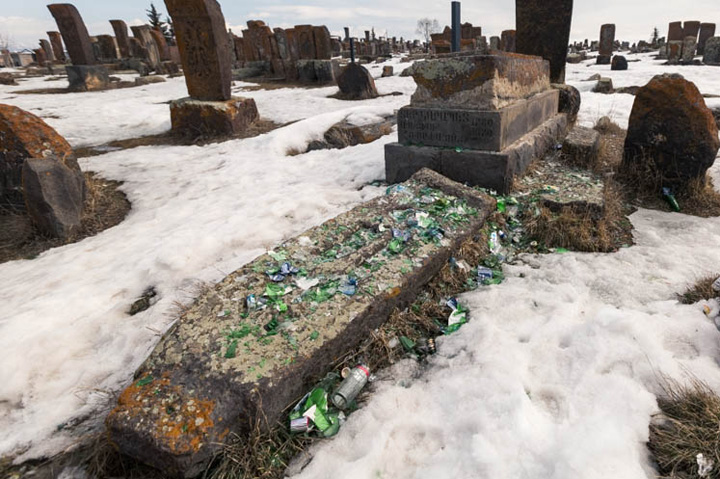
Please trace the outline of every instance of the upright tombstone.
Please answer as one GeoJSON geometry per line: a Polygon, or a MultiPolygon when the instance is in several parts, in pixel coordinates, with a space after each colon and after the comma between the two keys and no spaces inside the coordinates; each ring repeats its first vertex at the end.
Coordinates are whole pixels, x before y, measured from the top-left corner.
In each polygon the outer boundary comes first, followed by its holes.
{"type": "MultiPolygon", "coordinates": [[[[232,79],[230,47],[227,37],[225,20],[219,3],[215,0],[165,0],[165,4],[172,19],[190,97],[174,101],[170,103],[172,130],[182,135],[207,136],[221,136],[237,134],[243,131],[258,118],[258,113],[254,100],[231,96],[231,85],[232,79]]],[[[127,444],[130,450],[138,451],[134,445],[127,444]]],[[[120,429],[125,426],[117,424],[120,429]]],[[[171,455],[175,451],[168,451],[171,455]]]]}
{"type": "Polygon", "coordinates": [[[46,66],[47,62],[47,58],[45,52],[42,48],[38,48],[33,50],[37,64],[42,67],[46,66]]]}
{"type": "Polygon", "coordinates": [[[55,59],[60,62],[64,63],[66,61],[63,46],[61,33],[59,32],[52,31],[47,33],[51,43],[55,59]]]}
{"type": "Polygon", "coordinates": [[[682,49],[682,59],[683,63],[692,63],[694,59],[697,46],[697,37],[691,35],[684,38],[682,49]]]}
{"type": "Polygon", "coordinates": [[[72,4],[49,4],[48,8],[55,19],[70,57],[73,66],[66,66],[70,91],[89,91],[106,89],[109,85],[108,71],[102,66],[98,65],[94,54],[87,29],[77,9],[72,4]]]}
{"type": "Polygon", "coordinates": [[[113,29],[121,58],[130,58],[130,45],[127,24],[122,20],[110,20],[111,25],[113,29]]]}
{"type": "Polygon", "coordinates": [[[615,34],[616,28],[614,24],[606,24],[601,26],[600,37],[599,54],[597,58],[597,64],[610,64],[613,52],[613,47],[615,40],[615,34]]]}
{"type": "MultiPolygon", "coordinates": [[[[313,28],[311,25],[296,25],[294,28],[296,35],[299,52],[299,60],[310,60],[315,59],[316,51],[313,28]]],[[[369,31],[365,33],[369,35],[369,31]]]]}
{"type": "Polygon", "coordinates": [[[565,78],[565,67],[570,34],[573,6],[573,0],[558,0],[552,3],[545,0],[516,0],[516,48],[518,53],[539,56],[549,61],[550,65],[550,79],[552,83],[563,83],[565,78]]]}
{"type": "Polygon", "coordinates": [[[493,50],[500,50],[501,45],[501,41],[500,37],[496,36],[491,36],[490,39],[490,49],[493,50]]]}
{"type": "Polygon", "coordinates": [[[559,113],[559,91],[551,88],[548,62],[539,57],[497,52],[491,54],[434,59],[414,64],[409,70],[418,87],[409,105],[398,110],[398,142],[385,145],[386,180],[390,183],[400,182],[426,166],[456,181],[504,192],[508,191],[514,177],[524,172],[532,160],[545,154],[565,132],[568,122],[567,116],[559,113]]]}
{"type": "Polygon", "coordinates": [[[698,55],[704,55],[705,47],[707,40],[715,35],[716,28],[716,24],[712,23],[702,23],[700,27],[699,37],[698,41],[697,50],[698,55]]]}
{"type": "Polygon", "coordinates": [[[118,50],[117,45],[114,38],[110,35],[98,35],[97,38],[98,47],[101,61],[110,63],[116,61],[118,58],[118,50]]]}
{"type": "Polygon", "coordinates": [[[708,39],[705,45],[704,53],[703,58],[703,63],[710,65],[720,65],[720,37],[713,37],[708,39]]]}
{"type": "Polygon", "coordinates": [[[150,29],[149,31],[153,38],[157,47],[159,55],[160,61],[162,62],[171,60],[170,54],[166,38],[159,30],[155,29],[150,29]]]}
{"type": "Polygon", "coordinates": [[[146,55],[145,59],[153,70],[158,71],[162,71],[162,67],[159,50],[156,42],[151,32],[151,28],[147,25],[143,25],[139,26],[131,26],[131,29],[135,38],[139,40],[142,46],[146,51],[146,55]]]}
{"type": "Polygon", "coordinates": [[[501,42],[502,50],[513,53],[516,51],[516,30],[504,30],[501,35],[501,42]]]}
{"type": "Polygon", "coordinates": [[[669,24],[667,42],[677,41],[681,41],[684,39],[684,35],[683,26],[682,22],[671,22],[669,24]]]}
{"type": "Polygon", "coordinates": [[[701,27],[701,22],[697,21],[685,21],[683,25],[683,36],[682,40],[688,37],[693,37],[696,41],[701,27]]]}
{"type": "Polygon", "coordinates": [[[332,46],[330,34],[328,28],[325,26],[317,26],[313,28],[313,38],[315,45],[315,59],[320,60],[330,60],[332,57],[332,46]]]}
{"type": "Polygon", "coordinates": [[[40,45],[45,54],[46,60],[47,61],[52,63],[56,60],[54,54],[53,49],[49,41],[44,39],[40,39],[40,45]]]}

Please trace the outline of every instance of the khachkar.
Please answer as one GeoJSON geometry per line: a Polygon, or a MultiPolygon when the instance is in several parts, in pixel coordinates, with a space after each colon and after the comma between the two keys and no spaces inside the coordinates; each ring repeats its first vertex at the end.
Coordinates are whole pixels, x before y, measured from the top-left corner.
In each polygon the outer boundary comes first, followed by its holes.
{"type": "Polygon", "coordinates": [[[550,79],[552,83],[564,83],[565,75],[565,68],[571,25],[573,6],[573,0],[559,0],[552,2],[545,0],[516,0],[516,51],[521,54],[540,56],[550,62],[550,79]]]}
{"type": "Polygon", "coordinates": [[[82,91],[101,90],[109,87],[109,78],[107,69],[101,65],[97,65],[87,29],[77,9],[72,4],[49,4],[48,8],[56,21],[71,60],[72,66],[66,66],[70,91],[82,91]]]}
{"type": "Polygon", "coordinates": [[[596,62],[598,64],[610,64],[612,58],[615,39],[616,26],[613,24],[605,24],[601,26],[600,36],[599,53],[596,62]]]}
{"type": "Polygon", "coordinates": [[[121,58],[130,58],[130,44],[127,24],[122,20],[110,20],[111,25],[113,29],[120,54],[121,58]]]}
{"type": "Polygon", "coordinates": [[[516,54],[496,52],[492,55],[451,56],[415,64],[410,71],[418,87],[409,105],[398,111],[398,143],[387,144],[385,148],[386,178],[389,184],[404,181],[422,168],[430,168],[456,181],[507,193],[514,176],[522,174],[532,160],[541,156],[567,131],[567,116],[559,113],[559,92],[551,87],[549,63],[541,58],[516,54]]]}
{"type": "Polygon", "coordinates": [[[62,40],[62,35],[58,32],[52,31],[47,33],[51,43],[55,59],[63,64],[65,61],[65,57],[62,40]]]}

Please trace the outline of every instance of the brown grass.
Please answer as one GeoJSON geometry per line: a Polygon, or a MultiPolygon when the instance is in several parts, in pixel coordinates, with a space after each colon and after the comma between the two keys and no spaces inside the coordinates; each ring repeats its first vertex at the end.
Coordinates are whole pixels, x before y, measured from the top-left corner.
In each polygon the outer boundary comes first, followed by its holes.
{"type": "Polygon", "coordinates": [[[627,217],[630,210],[625,201],[625,196],[621,188],[611,180],[607,180],[604,191],[604,207],[601,217],[596,215],[586,209],[579,209],[571,207],[564,207],[559,213],[555,213],[545,206],[539,206],[540,215],[534,216],[529,216],[524,217],[526,229],[532,238],[550,248],[564,248],[575,251],[588,252],[610,252],[617,251],[621,246],[633,244],[632,226],[627,217]]]}
{"type": "Polygon", "coordinates": [[[702,300],[708,300],[720,296],[720,293],[713,290],[712,285],[716,279],[720,277],[720,273],[716,274],[708,275],[700,278],[692,285],[688,287],[686,291],[679,296],[680,302],[683,304],[694,304],[702,300]]]}
{"type": "Polygon", "coordinates": [[[693,379],[686,385],[670,379],[664,379],[663,394],[657,401],[662,413],[656,417],[650,426],[650,437],[648,446],[653,455],[663,477],[672,478],[698,477],[697,454],[702,453],[706,458],[714,460],[715,466],[706,477],[713,479],[720,478],[720,435],[717,428],[720,423],[720,397],[706,384],[697,379],[693,379]]]}
{"type": "Polygon", "coordinates": [[[29,219],[22,210],[0,210],[0,259],[0,263],[22,259],[31,259],[49,249],[67,244],[74,243],[117,225],[124,219],[130,209],[130,204],[125,196],[118,188],[122,183],[102,179],[91,172],[86,172],[85,177],[87,185],[87,197],[79,231],[74,237],[64,240],[42,236],[33,229],[29,219]]]}

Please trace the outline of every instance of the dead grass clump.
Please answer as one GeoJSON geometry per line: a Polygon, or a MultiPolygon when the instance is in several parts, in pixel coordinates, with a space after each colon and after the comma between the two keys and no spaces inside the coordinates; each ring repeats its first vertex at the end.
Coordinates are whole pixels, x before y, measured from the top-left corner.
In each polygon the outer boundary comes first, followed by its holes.
{"type": "Polygon", "coordinates": [[[625,196],[619,186],[608,179],[603,193],[604,199],[604,208],[600,215],[586,208],[578,208],[570,206],[565,207],[559,212],[553,212],[546,206],[539,206],[539,214],[525,218],[525,225],[530,236],[541,244],[551,248],[564,248],[575,251],[588,252],[610,252],[617,251],[621,246],[633,244],[632,231],[632,226],[627,217],[630,209],[625,202],[625,196]]]}
{"type": "Polygon", "coordinates": [[[713,290],[712,286],[716,279],[720,277],[720,274],[715,274],[702,277],[699,279],[683,293],[679,297],[681,304],[694,304],[703,300],[708,300],[720,296],[720,294],[713,290]]]}
{"type": "Polygon", "coordinates": [[[6,209],[0,210],[0,263],[21,259],[31,259],[49,249],[67,244],[74,243],[117,225],[124,219],[131,207],[125,195],[118,189],[121,183],[103,179],[90,172],[85,172],[85,178],[87,187],[85,209],[81,218],[81,225],[75,236],[66,240],[44,237],[34,230],[30,220],[22,209],[10,210],[6,209]]]}
{"type": "Polygon", "coordinates": [[[720,422],[720,397],[706,384],[697,379],[692,380],[686,386],[674,380],[666,379],[663,385],[663,395],[657,400],[661,411],[650,426],[650,437],[648,445],[663,476],[670,478],[699,477],[698,453],[714,462],[714,466],[704,477],[715,479],[720,478],[720,435],[718,429],[720,422]]]}
{"type": "Polygon", "coordinates": [[[602,135],[620,135],[626,133],[617,123],[612,121],[609,117],[605,116],[600,118],[599,118],[593,128],[602,135]]]}

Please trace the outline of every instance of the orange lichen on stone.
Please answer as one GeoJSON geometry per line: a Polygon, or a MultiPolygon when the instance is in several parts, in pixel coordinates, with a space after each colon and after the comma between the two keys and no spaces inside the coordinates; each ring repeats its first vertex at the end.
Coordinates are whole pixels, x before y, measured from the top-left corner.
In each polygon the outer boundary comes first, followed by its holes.
{"type": "Polygon", "coordinates": [[[26,158],[45,158],[45,152],[49,151],[58,157],[61,161],[74,155],[69,143],[51,127],[37,116],[14,106],[4,104],[0,104],[0,154],[11,152],[17,152],[26,158]]]}

